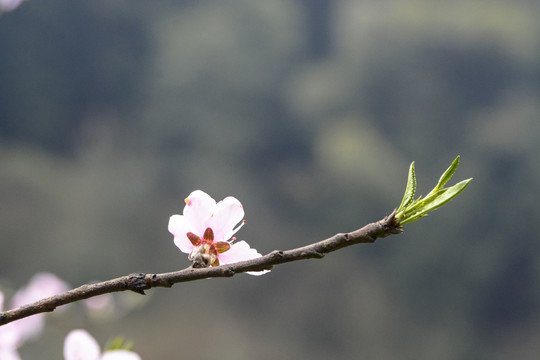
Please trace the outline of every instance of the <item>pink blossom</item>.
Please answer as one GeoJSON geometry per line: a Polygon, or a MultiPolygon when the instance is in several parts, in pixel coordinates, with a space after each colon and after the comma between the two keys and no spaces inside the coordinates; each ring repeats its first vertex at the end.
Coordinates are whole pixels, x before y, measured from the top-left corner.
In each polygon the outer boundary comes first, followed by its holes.
{"type": "Polygon", "coordinates": [[[12,300],[12,304],[15,308],[38,300],[65,292],[70,289],[69,288],[68,284],[52,273],[44,272],[40,272],[33,275],[27,286],[22,288],[15,293],[12,300]]]}
{"type": "MultiPolygon", "coordinates": [[[[3,12],[7,12],[11,11],[15,9],[21,4],[23,0],[0,0],[0,13],[3,12]]],[[[4,359],[2,358],[0,358],[0,359],[4,359]]]]}
{"type": "Polygon", "coordinates": [[[100,350],[99,345],[95,339],[86,331],[82,329],[77,329],[72,331],[65,337],[63,353],[65,360],[142,360],[137,353],[125,350],[116,350],[108,351],[102,354],[100,350]]]}
{"type": "Polygon", "coordinates": [[[103,294],[103,295],[92,297],[83,301],[84,304],[87,311],[88,315],[95,319],[106,320],[110,320],[112,316],[115,311],[115,300],[112,294],[103,294]]]}
{"type": "MultiPolygon", "coordinates": [[[[223,265],[256,258],[263,256],[244,241],[235,242],[235,238],[230,238],[245,224],[243,220],[244,212],[242,205],[236,198],[230,196],[217,203],[212,197],[200,190],[195,190],[185,200],[186,204],[183,211],[183,215],[175,215],[171,216],[168,227],[169,231],[174,235],[174,244],[183,252],[189,254],[189,259],[194,262],[194,266],[202,267],[223,265]],[[234,227],[241,222],[240,226],[234,227]]],[[[259,272],[247,272],[252,275],[261,275],[269,271],[261,271],[259,272]]]]}
{"type": "MultiPolygon", "coordinates": [[[[34,275],[30,280],[27,286],[20,289],[14,294],[11,302],[12,308],[16,308],[66,291],[70,288],[66,283],[53,274],[45,272],[41,272],[34,275]]],[[[44,325],[44,318],[45,314],[38,314],[19,320],[15,323],[20,333],[20,341],[23,342],[27,340],[36,338],[42,332],[44,325]]]]}
{"type": "MultiPolygon", "coordinates": [[[[35,338],[41,333],[44,327],[44,314],[39,314],[18,320],[0,327],[0,360],[20,360],[16,350],[28,340],[35,338]]],[[[14,295],[11,301],[11,307],[16,308],[59,293],[67,291],[68,287],[66,283],[61,280],[53,274],[43,272],[37,274],[32,277],[28,285],[18,290],[14,295]]],[[[3,308],[4,300],[4,295],[0,291],[0,312],[3,308]]]]}
{"type": "Polygon", "coordinates": [[[0,348],[0,359],[5,360],[21,360],[21,359],[16,350],[10,349],[4,349],[0,348]]]}
{"type": "MultiPolygon", "coordinates": [[[[16,350],[21,343],[19,329],[15,325],[15,323],[10,323],[0,327],[0,360],[21,360],[16,350]]],[[[0,291],[0,312],[3,311],[4,294],[0,291]]]]}

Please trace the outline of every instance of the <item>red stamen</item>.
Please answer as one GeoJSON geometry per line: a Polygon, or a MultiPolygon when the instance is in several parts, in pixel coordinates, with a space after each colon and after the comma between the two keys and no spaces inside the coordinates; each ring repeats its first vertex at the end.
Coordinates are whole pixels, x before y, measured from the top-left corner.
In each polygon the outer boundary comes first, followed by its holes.
{"type": "Polygon", "coordinates": [[[201,241],[200,237],[191,232],[189,232],[186,234],[188,238],[194,246],[200,245],[201,241]]]}
{"type": "Polygon", "coordinates": [[[203,237],[206,243],[207,242],[212,243],[214,240],[214,235],[213,231],[209,226],[205,231],[203,237]]]}

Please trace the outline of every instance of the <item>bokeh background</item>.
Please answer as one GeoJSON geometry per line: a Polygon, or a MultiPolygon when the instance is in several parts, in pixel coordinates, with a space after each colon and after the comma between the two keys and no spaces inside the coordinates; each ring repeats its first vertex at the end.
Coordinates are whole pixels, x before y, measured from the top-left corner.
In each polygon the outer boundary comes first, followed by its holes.
{"type": "Polygon", "coordinates": [[[536,227],[540,214],[540,2],[536,0],[450,1],[418,0],[314,0],[86,1],[29,1],[0,17],[0,286],[8,297],[38,271],[51,271],[74,286],[136,272],[169,272],[189,266],[188,258],[177,250],[167,229],[168,216],[182,211],[186,195],[200,188],[218,200],[233,194],[245,205],[247,225],[236,235],[262,252],[296,247],[356,228],[385,216],[400,203],[410,162],[416,161],[419,193],[427,193],[457,154],[463,161],[454,179],[476,178],[465,192],[449,204],[421,221],[408,225],[404,234],[335,252],[324,259],[283,264],[264,277],[239,276],[176,285],[170,289],[153,289],[146,297],[126,294],[116,297],[116,310],[99,318],[88,316],[81,303],[49,316],[43,336],[19,349],[23,359],[60,359],[64,337],[70,329],[84,327],[102,343],[119,334],[135,341],[134,349],[145,359],[528,359],[537,359],[540,348],[540,253],[536,227]]]}

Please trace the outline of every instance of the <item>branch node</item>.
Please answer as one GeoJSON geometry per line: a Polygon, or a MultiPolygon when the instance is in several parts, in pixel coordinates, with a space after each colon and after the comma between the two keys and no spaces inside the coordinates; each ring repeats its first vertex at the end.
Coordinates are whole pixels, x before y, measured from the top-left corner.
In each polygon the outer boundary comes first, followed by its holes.
{"type": "Polygon", "coordinates": [[[146,274],[142,273],[133,273],[129,275],[128,276],[126,283],[127,288],[132,291],[138,293],[142,295],[146,295],[145,294],[144,290],[147,290],[151,288],[150,284],[146,281],[146,274]]]}
{"type": "Polygon", "coordinates": [[[231,277],[235,275],[235,271],[229,267],[227,267],[223,269],[223,273],[225,277],[231,277]]]}
{"type": "Polygon", "coordinates": [[[275,250],[271,252],[270,255],[272,259],[282,259],[284,256],[284,252],[280,250],[275,250]]]}
{"type": "Polygon", "coordinates": [[[399,234],[403,233],[403,228],[396,219],[396,208],[394,211],[383,219],[377,222],[382,229],[381,234],[378,234],[379,237],[386,237],[393,234],[399,234]]]}

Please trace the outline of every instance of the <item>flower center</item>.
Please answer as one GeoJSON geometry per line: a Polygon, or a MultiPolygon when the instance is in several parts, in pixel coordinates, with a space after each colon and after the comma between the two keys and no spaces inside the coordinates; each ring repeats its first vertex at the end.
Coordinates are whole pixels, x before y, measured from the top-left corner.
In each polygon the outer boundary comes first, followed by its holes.
{"type": "Polygon", "coordinates": [[[194,269],[195,268],[214,266],[219,266],[218,254],[224,253],[229,250],[231,246],[229,242],[223,241],[214,242],[214,234],[212,229],[209,226],[205,231],[202,239],[191,231],[186,234],[188,238],[194,246],[192,251],[188,258],[192,261],[194,269]]]}

